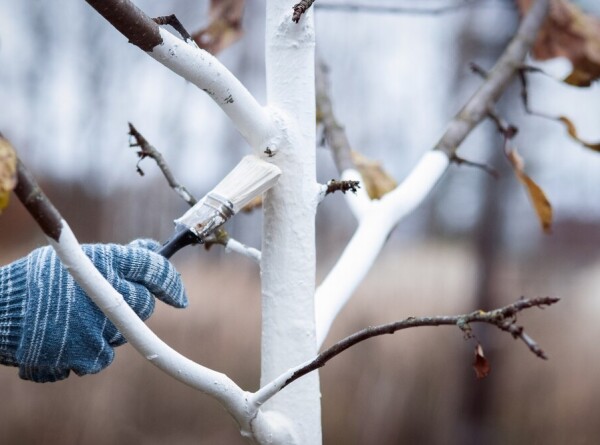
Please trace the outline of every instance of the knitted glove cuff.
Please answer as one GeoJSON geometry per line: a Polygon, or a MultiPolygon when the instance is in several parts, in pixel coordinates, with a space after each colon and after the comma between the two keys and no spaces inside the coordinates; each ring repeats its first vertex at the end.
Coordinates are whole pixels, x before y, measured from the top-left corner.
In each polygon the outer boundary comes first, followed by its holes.
{"type": "Polygon", "coordinates": [[[27,274],[26,259],[22,259],[0,268],[0,364],[14,366],[18,366],[16,358],[16,352],[20,343],[22,335],[27,302],[27,274]]]}

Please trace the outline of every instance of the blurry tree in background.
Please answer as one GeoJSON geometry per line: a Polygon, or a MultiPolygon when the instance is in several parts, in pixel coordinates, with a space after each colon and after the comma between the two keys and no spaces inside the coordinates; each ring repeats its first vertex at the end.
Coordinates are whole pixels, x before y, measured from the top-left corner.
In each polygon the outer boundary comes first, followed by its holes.
{"type": "MultiPolygon", "coordinates": [[[[554,0],[531,57],[525,60],[485,123],[476,128],[463,145],[440,149],[460,165],[442,179],[431,197],[393,233],[376,264],[328,338],[340,338],[363,327],[413,315],[489,309],[511,303],[519,295],[560,295],[568,300],[561,314],[526,322],[551,353],[552,362],[538,364],[488,327],[473,330],[491,360],[492,374],[476,382],[461,338],[440,341],[438,333],[408,333],[358,346],[333,361],[322,371],[324,438],[325,443],[564,443],[567,438],[593,442],[600,433],[585,413],[600,408],[600,394],[589,377],[600,370],[600,357],[574,358],[573,348],[583,348],[597,332],[586,320],[593,320],[595,276],[600,269],[597,191],[600,185],[598,145],[600,105],[598,84],[587,85],[600,74],[600,22],[565,1],[554,0]],[[533,214],[547,230],[551,224],[553,235],[540,235],[533,214]],[[574,322],[578,328],[561,326],[562,316],[574,322]],[[530,112],[524,110],[521,93],[526,90],[530,112]],[[552,76],[583,87],[560,85],[552,76]],[[528,162],[524,170],[513,145],[528,162]],[[544,64],[533,60],[562,57],[544,64]]],[[[136,179],[133,155],[127,152],[126,123],[132,120],[161,150],[189,188],[204,191],[247,149],[244,141],[194,86],[164,70],[106,26],[83,1],[63,1],[59,5],[0,2],[0,103],[11,105],[0,116],[0,128],[43,180],[44,187],[83,241],[125,241],[138,236],[166,237],[173,217],[184,209],[148,160],[142,163],[146,177],[136,179]]],[[[344,165],[333,135],[339,129],[353,149],[381,162],[390,178],[406,178],[423,153],[435,146],[449,119],[472,95],[475,87],[494,77],[491,69],[520,24],[515,3],[506,1],[424,2],[380,2],[369,6],[317,0],[314,5],[319,56],[328,64],[326,90],[338,129],[330,127],[319,109],[320,130],[334,157],[324,150],[318,151],[319,177],[325,180],[342,173],[357,166],[365,184],[370,174],[355,155],[344,165]],[[475,62],[477,74],[468,73],[469,62],[475,62]]],[[[214,404],[198,405],[198,398],[149,368],[128,349],[110,371],[89,381],[61,383],[59,388],[31,388],[3,370],[0,381],[10,400],[27,400],[15,411],[2,413],[2,443],[64,441],[68,431],[84,443],[152,442],[232,443],[237,435],[225,416],[217,417],[214,404]],[[50,425],[83,409],[90,413],[75,431],[47,426],[28,433],[29,422],[47,418],[50,425]],[[108,413],[113,403],[106,390],[124,405],[121,422],[108,413]],[[124,391],[127,377],[142,382],[141,388],[124,391]],[[48,404],[59,396],[67,402],[57,410],[48,404]],[[76,394],[98,406],[89,408],[76,394]]],[[[259,301],[246,302],[249,291],[259,293],[254,268],[213,248],[210,252],[192,252],[179,261],[188,288],[210,302],[192,309],[187,322],[161,313],[153,327],[172,344],[197,361],[227,373],[245,388],[257,385],[259,301]],[[225,290],[217,273],[237,275],[236,284],[225,290]],[[213,345],[198,345],[198,339],[214,337],[213,345]]],[[[152,17],[174,12],[190,30],[203,29],[196,42],[215,52],[260,102],[264,102],[264,2],[212,2],[172,1],[167,4],[139,1],[139,6],[152,17]]],[[[325,277],[352,229],[352,217],[341,199],[335,198],[319,207],[317,254],[322,261],[317,276],[325,277]]],[[[2,256],[6,263],[44,241],[18,205],[11,205],[0,217],[2,256]]],[[[260,213],[237,217],[227,230],[249,244],[257,244],[260,213]]],[[[522,0],[516,4],[524,14],[533,2],[522,0]]],[[[582,8],[598,8],[593,2],[579,2],[582,8]]]]}

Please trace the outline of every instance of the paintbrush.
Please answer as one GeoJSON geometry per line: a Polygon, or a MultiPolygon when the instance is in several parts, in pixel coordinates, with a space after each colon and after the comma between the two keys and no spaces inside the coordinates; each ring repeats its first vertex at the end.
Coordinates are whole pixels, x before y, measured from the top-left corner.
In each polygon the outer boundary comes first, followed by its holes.
{"type": "Polygon", "coordinates": [[[249,155],[244,157],[232,171],[210,192],[183,215],[174,222],[176,226],[174,235],[162,246],[158,253],[168,258],[183,247],[192,244],[203,243],[210,234],[224,223],[253,199],[272,187],[277,181],[282,171],[278,167],[253,155],[249,155]]]}

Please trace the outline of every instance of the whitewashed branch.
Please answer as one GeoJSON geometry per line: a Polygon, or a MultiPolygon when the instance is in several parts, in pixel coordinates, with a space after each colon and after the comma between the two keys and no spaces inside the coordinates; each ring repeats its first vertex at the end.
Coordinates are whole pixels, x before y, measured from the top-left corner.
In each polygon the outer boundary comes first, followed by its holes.
{"type": "Polygon", "coordinates": [[[424,155],[408,177],[394,190],[379,200],[370,201],[362,206],[358,213],[362,215],[357,229],[349,243],[333,268],[316,291],[315,306],[317,329],[317,344],[321,346],[332,324],[339,312],[349,300],[372,266],[384,245],[391,231],[402,218],[416,208],[430,192],[446,170],[450,159],[441,151],[430,151],[424,155]]]}
{"type": "Polygon", "coordinates": [[[215,57],[208,52],[188,44],[161,27],[160,34],[163,42],[147,54],[171,70],[207,93],[223,110],[231,119],[236,127],[251,146],[261,152],[269,145],[268,139],[272,136],[272,125],[268,110],[261,106],[236,77],[215,57]]]}
{"type": "Polygon", "coordinates": [[[261,252],[257,249],[248,246],[232,238],[229,238],[225,246],[226,252],[234,252],[247,257],[251,259],[259,265],[261,261],[261,252]]]}
{"type": "Polygon", "coordinates": [[[380,202],[374,201],[369,204],[351,204],[354,214],[363,216],[359,218],[360,223],[353,237],[336,264],[316,291],[317,343],[321,346],[339,312],[349,300],[358,286],[374,263],[390,232],[399,221],[415,209],[427,196],[446,170],[459,145],[467,136],[487,115],[490,108],[498,99],[518,70],[531,46],[548,12],[550,0],[536,0],[522,21],[515,35],[491,71],[483,84],[450,123],[446,131],[433,150],[423,156],[415,168],[398,187],[383,197],[380,202]]]}
{"type": "Polygon", "coordinates": [[[367,214],[372,203],[367,191],[361,174],[355,168],[350,168],[343,171],[341,175],[342,180],[360,181],[361,186],[355,194],[345,194],[345,200],[348,206],[357,220],[360,221],[367,214]]]}
{"type": "Polygon", "coordinates": [[[168,68],[207,93],[223,110],[230,118],[242,135],[257,152],[262,152],[270,143],[269,139],[272,135],[272,121],[269,110],[261,106],[242,84],[219,60],[206,51],[187,43],[159,26],[129,0],[85,0],[131,42],[168,68]]]}
{"type": "Polygon", "coordinates": [[[86,293],[141,355],[164,372],[189,386],[213,397],[220,402],[237,421],[244,435],[253,436],[253,428],[259,427],[266,432],[271,428],[266,422],[268,418],[258,413],[259,405],[250,400],[250,393],[244,391],[225,375],[196,363],[175,351],[156,336],[131,308],[124,299],[108,282],[95,267],[90,259],[83,251],[68,224],[43,192],[22,162],[17,160],[17,184],[15,194],[45,233],[48,240],[64,266],[86,293]]]}

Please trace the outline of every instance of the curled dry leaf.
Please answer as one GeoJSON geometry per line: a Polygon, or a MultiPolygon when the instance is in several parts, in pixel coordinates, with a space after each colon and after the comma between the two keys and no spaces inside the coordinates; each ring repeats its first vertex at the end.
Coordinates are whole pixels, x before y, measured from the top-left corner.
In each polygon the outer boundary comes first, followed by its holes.
{"type": "Polygon", "coordinates": [[[559,116],[561,117],[556,118],[565,125],[568,133],[571,137],[579,143],[588,148],[595,151],[600,152],[600,143],[590,143],[583,140],[579,137],[575,126],[572,121],[564,116],[559,116]]]}
{"type": "Polygon", "coordinates": [[[482,346],[478,343],[475,349],[475,357],[473,365],[473,368],[475,371],[477,379],[482,379],[488,376],[491,370],[490,363],[484,355],[482,346]]]}
{"type": "Polygon", "coordinates": [[[17,156],[12,146],[5,138],[0,135],[0,213],[8,206],[10,194],[16,185],[16,174],[17,156]]]}
{"type": "Polygon", "coordinates": [[[371,199],[379,199],[387,193],[396,188],[397,184],[395,180],[385,171],[379,162],[370,159],[353,150],[352,153],[352,160],[363,179],[364,185],[368,194],[371,199]]]}
{"type": "Polygon", "coordinates": [[[544,192],[524,171],[524,161],[514,148],[507,150],[506,155],[518,179],[525,187],[535,210],[543,230],[546,233],[550,233],[551,230],[553,214],[552,207],[544,192]]]}
{"type": "Polygon", "coordinates": [[[244,0],[211,0],[210,9],[210,17],[211,21],[207,27],[193,34],[192,37],[199,47],[213,54],[217,54],[240,39],[243,33],[241,28],[244,5],[244,0]]]}
{"type": "MultiPolygon", "coordinates": [[[[573,66],[572,72],[564,81],[569,84],[576,86],[588,86],[600,77],[600,18],[585,13],[578,7],[567,0],[551,0],[551,4],[549,16],[538,34],[532,51],[534,59],[545,60],[560,57],[564,57],[570,60],[573,66]]],[[[519,8],[523,14],[527,12],[534,0],[518,0],[519,8]]]]}

